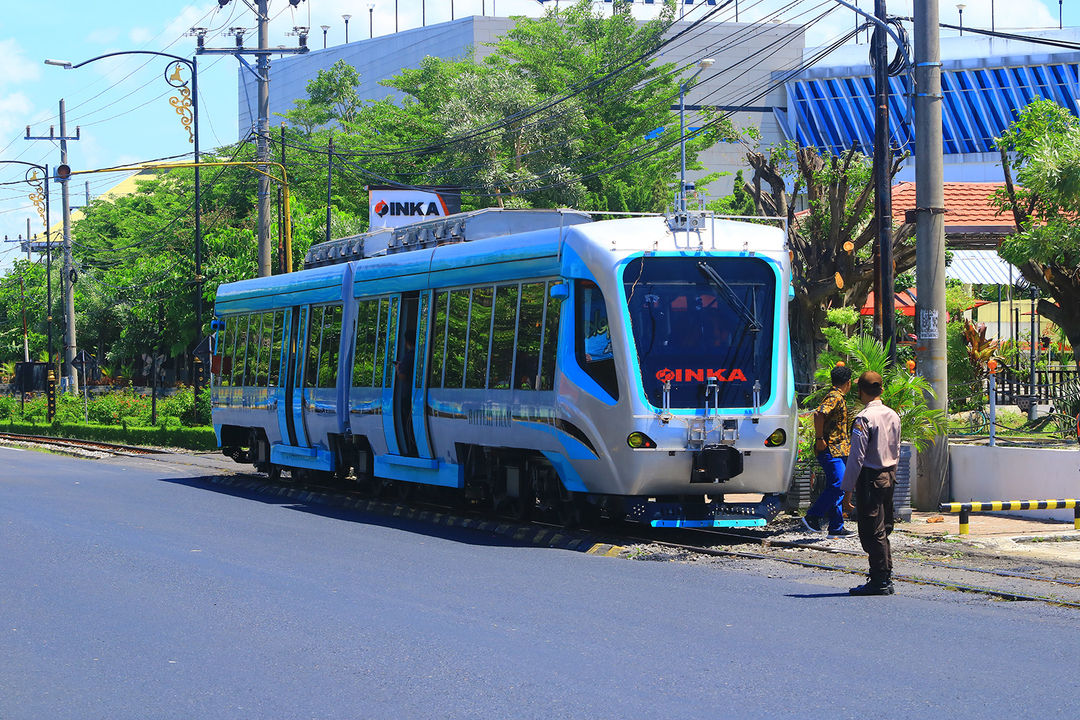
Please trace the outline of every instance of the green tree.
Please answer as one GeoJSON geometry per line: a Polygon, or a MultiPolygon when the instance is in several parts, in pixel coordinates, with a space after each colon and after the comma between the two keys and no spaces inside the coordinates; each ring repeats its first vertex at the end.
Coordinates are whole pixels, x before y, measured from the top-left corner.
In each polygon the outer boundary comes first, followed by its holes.
{"type": "Polygon", "coordinates": [[[999,207],[1012,213],[1016,229],[998,248],[999,255],[1019,268],[1025,279],[1041,291],[1037,312],[1053,322],[1065,332],[1074,350],[1074,359],[1080,365],[1080,121],[1066,109],[1049,100],[1039,99],[1028,105],[997,141],[1002,160],[1005,186],[995,199],[999,207]]]}
{"type": "MultiPolygon", "coordinates": [[[[861,308],[873,286],[877,267],[873,251],[876,242],[876,227],[872,221],[874,195],[870,160],[859,153],[850,150],[838,156],[789,143],[775,148],[769,153],[752,151],[746,156],[753,171],[753,179],[744,183],[744,190],[754,198],[755,215],[787,219],[795,298],[790,307],[790,321],[797,380],[806,384],[814,375],[818,356],[826,341],[822,333],[828,309],[846,305],[861,308]],[[809,212],[796,214],[801,197],[804,197],[809,212]]],[[[902,273],[915,265],[914,223],[892,228],[893,257],[896,273],[902,273]]],[[[894,177],[904,158],[896,158],[889,169],[889,178],[894,177]]]]}
{"type": "Polygon", "coordinates": [[[316,128],[336,120],[343,128],[356,120],[362,101],[357,91],[360,83],[360,73],[352,66],[342,59],[337,61],[328,69],[318,71],[316,77],[309,81],[305,87],[308,97],[296,100],[294,109],[283,114],[289,121],[311,133],[316,128]]]}
{"type": "MultiPolygon", "coordinates": [[[[640,24],[632,15],[632,2],[615,0],[610,11],[597,9],[587,0],[582,0],[565,8],[550,8],[544,18],[522,19],[495,45],[496,51],[488,60],[494,64],[510,64],[532,81],[540,95],[555,98],[571,95],[579,104],[587,125],[587,141],[572,162],[587,189],[586,210],[660,211],[671,204],[679,172],[678,118],[671,107],[678,102],[680,79],[673,63],[660,63],[648,56],[660,46],[675,17],[674,3],[666,3],[656,18],[640,24]]],[[[699,122],[705,129],[686,140],[687,169],[701,169],[697,154],[719,141],[738,138],[734,125],[707,110],[700,111],[699,122]]],[[[546,115],[560,118],[561,104],[546,115]]],[[[699,189],[707,185],[707,180],[698,182],[699,189]]]]}

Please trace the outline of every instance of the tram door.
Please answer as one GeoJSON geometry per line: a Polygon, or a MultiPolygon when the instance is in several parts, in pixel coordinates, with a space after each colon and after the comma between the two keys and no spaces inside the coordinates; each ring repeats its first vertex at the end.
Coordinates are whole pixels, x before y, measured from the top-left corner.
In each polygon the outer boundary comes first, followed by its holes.
{"type": "Polygon", "coordinates": [[[298,346],[302,348],[302,371],[297,374],[297,392],[300,397],[303,428],[309,445],[328,445],[328,434],[339,431],[338,426],[339,413],[337,392],[340,348],[342,331],[343,307],[341,303],[324,305],[313,305],[306,308],[306,332],[300,335],[298,346]]]}
{"type": "Polygon", "coordinates": [[[287,335],[283,342],[284,362],[284,400],[285,426],[289,445],[295,447],[304,447],[308,445],[302,422],[302,396],[298,389],[302,363],[303,338],[306,331],[307,309],[295,306],[288,311],[288,317],[286,321],[287,335]]]}
{"type": "Polygon", "coordinates": [[[426,375],[429,292],[408,292],[401,297],[393,378],[393,438],[396,442],[398,454],[414,457],[431,457],[427,431],[426,396],[426,375]]]}

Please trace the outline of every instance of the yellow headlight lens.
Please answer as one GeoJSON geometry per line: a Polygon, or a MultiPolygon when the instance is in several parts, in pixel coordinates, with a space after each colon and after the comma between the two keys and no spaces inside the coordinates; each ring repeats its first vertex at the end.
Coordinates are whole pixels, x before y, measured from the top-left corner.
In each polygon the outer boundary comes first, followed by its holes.
{"type": "Polygon", "coordinates": [[[655,448],[656,444],[653,440],[643,433],[638,431],[634,431],[627,438],[628,446],[634,449],[648,449],[655,448]]]}
{"type": "Polygon", "coordinates": [[[765,442],[765,447],[776,447],[784,445],[786,441],[786,432],[782,429],[778,429],[769,435],[765,442]]]}

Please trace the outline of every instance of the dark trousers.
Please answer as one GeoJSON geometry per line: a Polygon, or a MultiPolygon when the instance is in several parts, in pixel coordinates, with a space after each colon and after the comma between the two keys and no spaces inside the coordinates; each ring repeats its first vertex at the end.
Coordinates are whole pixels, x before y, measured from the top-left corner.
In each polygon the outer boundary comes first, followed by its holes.
{"type": "Polygon", "coordinates": [[[856,486],[856,500],[858,532],[862,547],[869,557],[869,572],[871,581],[881,582],[890,581],[892,572],[892,563],[889,537],[894,525],[893,498],[895,483],[895,466],[884,469],[862,468],[856,486]]]}

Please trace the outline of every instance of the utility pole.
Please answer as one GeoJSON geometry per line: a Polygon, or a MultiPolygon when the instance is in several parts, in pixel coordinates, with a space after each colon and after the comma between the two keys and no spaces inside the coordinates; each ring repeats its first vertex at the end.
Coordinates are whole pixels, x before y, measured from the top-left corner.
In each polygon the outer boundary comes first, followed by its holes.
{"type": "Polygon", "coordinates": [[[332,190],[333,147],[333,137],[331,132],[328,141],[328,158],[327,181],[327,197],[326,218],[325,241],[328,242],[331,240],[331,212],[332,190]]]}
{"type": "MultiPolygon", "coordinates": [[[[248,4],[256,13],[258,43],[257,48],[246,48],[243,44],[244,28],[233,28],[237,46],[233,48],[205,48],[202,35],[198,35],[198,46],[195,54],[233,54],[244,68],[254,74],[257,80],[257,101],[258,115],[256,127],[256,162],[270,162],[269,87],[270,53],[299,54],[308,53],[307,41],[308,27],[295,28],[299,38],[298,48],[269,48],[269,27],[268,0],[256,0],[255,6],[248,4]],[[256,55],[256,64],[254,68],[244,59],[245,54],[256,55]]],[[[270,179],[264,173],[258,176],[257,202],[258,214],[257,228],[258,248],[258,277],[271,276],[271,247],[270,236],[271,214],[270,179]]],[[[232,0],[217,0],[223,6],[232,0]]]]}
{"type": "MultiPolygon", "coordinates": [[[[877,220],[878,248],[878,282],[877,305],[880,309],[878,333],[888,352],[889,364],[894,366],[896,361],[895,332],[895,307],[892,237],[892,215],[890,173],[892,163],[889,142],[890,135],[888,50],[886,33],[880,25],[874,31],[872,38],[872,53],[874,60],[875,90],[875,126],[873,156],[873,168],[875,188],[875,213],[877,220]]],[[[875,0],[875,17],[883,23],[887,21],[885,0],[875,0]]]]}
{"type": "MultiPolygon", "coordinates": [[[[268,0],[258,0],[257,5],[258,39],[258,53],[256,57],[258,80],[257,102],[258,106],[257,142],[256,160],[261,161],[270,161],[269,138],[269,67],[268,0]]],[[[259,173],[258,181],[258,277],[271,276],[271,254],[269,233],[270,225],[270,180],[264,173],[259,173]]]]}
{"type": "MultiPolygon", "coordinates": [[[[935,397],[927,398],[929,408],[945,411],[948,403],[947,354],[945,332],[945,243],[944,218],[942,103],[938,0],[914,0],[915,105],[916,145],[916,268],[917,276],[916,329],[917,333],[916,358],[918,371],[930,385],[935,397]]],[[[944,495],[948,466],[948,436],[940,435],[918,458],[914,504],[918,510],[936,510],[944,495]]]]}
{"type": "Polygon", "coordinates": [[[77,126],[75,136],[67,136],[65,101],[61,98],[59,105],[60,136],[56,136],[50,126],[50,135],[30,137],[28,125],[26,139],[37,140],[60,141],[61,163],[56,169],[56,177],[61,182],[62,196],[63,238],[63,263],[62,286],[64,298],[65,326],[62,376],[69,378],[69,388],[74,392],[78,391],[78,379],[73,363],[76,352],[76,342],[71,245],[71,231],[69,181],[70,168],[68,164],[67,141],[80,139],[80,131],[77,126]]]}

